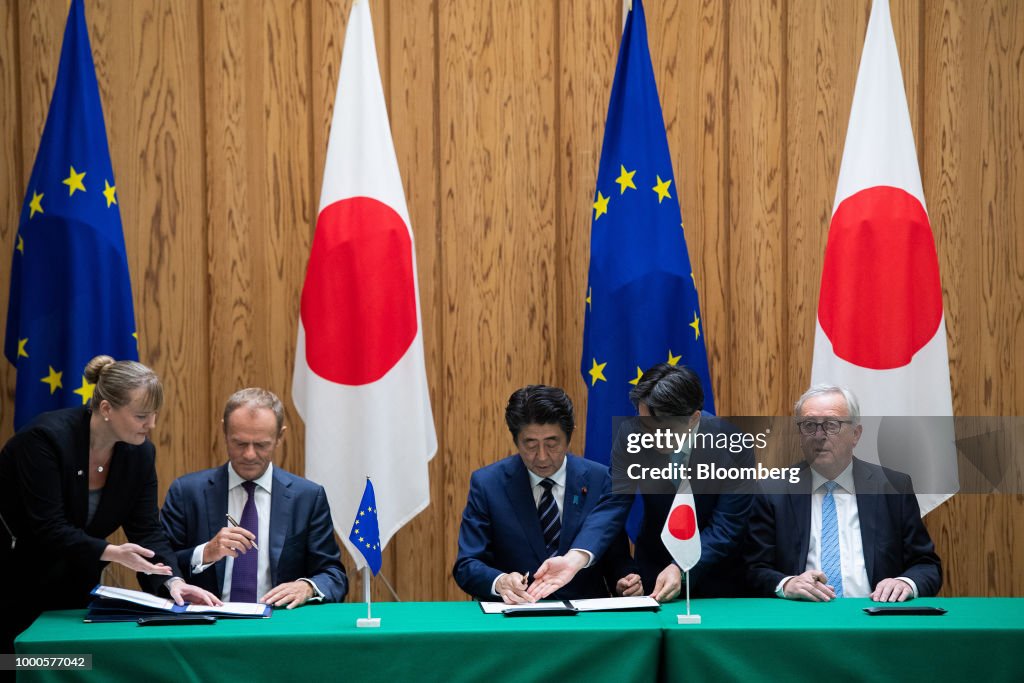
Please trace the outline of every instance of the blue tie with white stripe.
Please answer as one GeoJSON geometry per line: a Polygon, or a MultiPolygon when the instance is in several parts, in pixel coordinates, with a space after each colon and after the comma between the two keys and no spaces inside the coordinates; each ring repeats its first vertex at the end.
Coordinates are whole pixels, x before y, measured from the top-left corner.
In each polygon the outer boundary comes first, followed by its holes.
{"type": "Polygon", "coordinates": [[[552,493],[552,489],[555,484],[551,479],[546,478],[539,483],[544,489],[538,504],[538,514],[546,548],[550,556],[555,555],[558,551],[561,526],[557,504],[552,493]]]}
{"type": "Polygon", "coordinates": [[[828,582],[833,586],[837,598],[843,597],[843,590],[840,547],[837,514],[833,492],[838,485],[835,481],[829,481],[824,484],[826,491],[822,504],[821,555],[821,569],[826,575],[828,582]]]}

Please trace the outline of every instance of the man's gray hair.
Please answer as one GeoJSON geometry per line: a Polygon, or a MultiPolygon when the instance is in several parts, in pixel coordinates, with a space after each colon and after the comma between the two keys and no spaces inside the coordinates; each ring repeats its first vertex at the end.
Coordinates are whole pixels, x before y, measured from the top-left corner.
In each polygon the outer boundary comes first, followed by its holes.
{"type": "Polygon", "coordinates": [[[853,424],[859,424],[861,415],[858,400],[851,390],[845,387],[820,383],[814,385],[800,396],[794,406],[795,415],[800,416],[805,402],[809,399],[820,396],[832,394],[839,394],[843,396],[848,408],[848,415],[853,424]]]}

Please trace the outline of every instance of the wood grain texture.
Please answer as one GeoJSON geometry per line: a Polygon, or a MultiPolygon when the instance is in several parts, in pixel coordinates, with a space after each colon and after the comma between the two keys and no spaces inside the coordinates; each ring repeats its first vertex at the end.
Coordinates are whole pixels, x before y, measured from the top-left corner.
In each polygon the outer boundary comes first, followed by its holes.
{"type": "MultiPolygon", "coordinates": [[[[370,0],[382,77],[416,244],[425,351],[440,448],[430,467],[432,503],[386,549],[383,572],[404,600],[465,599],[450,577],[470,472],[514,450],[502,419],[507,395],[527,382],[557,383],[567,389],[581,411],[575,450],[582,448],[585,396],[579,365],[592,198],[621,27],[621,2],[563,1],[370,0]]],[[[226,396],[243,385],[267,385],[285,400],[289,430],[278,464],[302,474],[304,430],[290,400],[298,304],[316,218],[349,0],[137,0],[85,0],[128,248],[142,355],[163,377],[169,400],[155,432],[161,491],[177,476],[224,461],[219,415],[226,396]]],[[[699,289],[719,413],[785,413],[808,380],[822,258],[870,0],[648,0],[649,37],[688,242],[699,289]]],[[[1024,352],[1024,65],[1024,5],[1014,0],[890,0],[942,280],[955,411],[960,415],[1012,415],[1024,412],[1024,386],[1014,376],[1024,352]]],[[[0,281],[7,283],[17,221],[52,92],[68,1],[11,0],[0,9],[0,210],[0,281]]],[[[944,595],[1024,595],[1024,495],[959,495],[925,518],[947,567],[944,595]]],[[[0,362],[0,439],[10,436],[14,371],[0,362]]],[[[391,599],[378,579],[374,599],[391,599]]],[[[126,571],[111,579],[133,585],[126,571]]]]}
{"type": "Polygon", "coordinates": [[[558,25],[559,107],[557,136],[558,191],[557,198],[558,299],[557,330],[563,343],[559,345],[556,383],[565,389],[573,400],[577,416],[577,425],[572,442],[572,452],[583,453],[585,446],[587,398],[586,385],[579,372],[589,260],[589,249],[596,179],[599,166],[604,127],[616,62],[618,41],[622,28],[621,8],[614,3],[595,3],[587,0],[559,3],[558,25]]]}
{"type": "Polygon", "coordinates": [[[783,349],[788,313],[784,300],[784,273],[789,261],[784,232],[786,222],[784,188],[787,161],[784,154],[785,126],[785,4],[783,0],[730,4],[728,71],[729,130],[728,135],[729,194],[729,219],[724,228],[729,234],[730,289],[727,304],[730,314],[728,331],[732,362],[728,364],[729,382],[737,382],[744,390],[732,393],[730,403],[718,406],[719,414],[784,414],[787,398],[782,385],[787,374],[783,349]]]}
{"type": "MultiPolygon", "coordinates": [[[[445,469],[446,503],[443,513],[448,563],[451,568],[469,472],[513,450],[501,417],[509,394],[523,384],[555,382],[555,350],[561,336],[556,327],[555,160],[554,117],[556,99],[554,47],[556,10],[553,2],[517,3],[465,3],[446,0],[439,4],[441,157],[441,227],[446,233],[442,280],[446,307],[443,401],[438,417],[446,438],[441,457],[454,466],[445,469]]],[[[458,599],[463,594],[449,581],[445,596],[458,599]]]]}
{"type": "Polygon", "coordinates": [[[439,450],[430,464],[431,507],[396,534],[392,567],[389,571],[404,600],[428,600],[443,593],[450,580],[445,570],[452,559],[444,529],[438,522],[452,505],[445,495],[442,476],[445,466],[445,435],[436,407],[442,405],[444,330],[442,271],[444,244],[440,218],[441,196],[440,178],[436,170],[440,141],[437,68],[438,40],[438,5],[432,0],[428,2],[392,2],[390,9],[388,82],[404,84],[389,91],[389,112],[396,152],[403,179],[414,239],[428,384],[438,433],[439,450]]]}
{"type": "MultiPolygon", "coordinates": [[[[1024,402],[1014,373],[1024,355],[1021,308],[1024,297],[1024,235],[1019,228],[1024,217],[1024,160],[1018,152],[1024,145],[1024,109],[1019,84],[1024,76],[1020,56],[1024,50],[1024,12],[1017,2],[926,2],[924,45],[926,56],[922,171],[931,224],[936,237],[942,277],[955,413],[967,415],[1019,415],[1024,402]]],[[[1024,497],[1004,495],[959,495],[926,518],[946,565],[950,580],[945,594],[955,594],[965,586],[975,595],[1024,594],[1024,577],[1019,570],[1024,557],[1024,540],[1019,529],[1024,516],[1024,497]]]]}
{"type": "Polygon", "coordinates": [[[786,96],[787,118],[786,146],[788,162],[786,184],[787,219],[786,234],[790,266],[786,272],[787,337],[783,352],[787,359],[788,374],[783,378],[786,389],[783,406],[786,410],[810,382],[810,360],[813,350],[822,258],[826,244],[867,17],[863,4],[838,0],[831,2],[789,4],[787,80],[791,91],[798,90],[806,94],[798,97],[786,96]]]}
{"type": "MultiPolygon", "coordinates": [[[[21,120],[21,81],[19,53],[20,34],[18,19],[19,6],[14,3],[4,3],[0,8],[0,99],[4,104],[0,109],[0,189],[0,210],[4,219],[0,221],[0,262],[10,261],[13,257],[17,237],[18,221],[24,200],[25,186],[29,173],[25,168],[22,140],[24,136],[21,120]]],[[[5,361],[0,361],[0,413],[6,415],[13,404],[16,375],[12,366],[5,361]]],[[[0,320],[7,321],[8,296],[0,296],[0,320]]],[[[11,429],[4,419],[0,424],[0,438],[6,439],[11,429]]],[[[6,262],[1,268],[11,268],[6,262]]]]}

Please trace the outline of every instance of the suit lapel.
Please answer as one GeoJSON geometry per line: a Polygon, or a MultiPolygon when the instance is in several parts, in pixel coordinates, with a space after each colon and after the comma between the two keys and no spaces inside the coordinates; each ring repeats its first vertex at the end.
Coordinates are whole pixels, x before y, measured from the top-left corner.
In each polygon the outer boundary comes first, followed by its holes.
{"type": "Polygon", "coordinates": [[[877,494],[881,492],[884,482],[875,476],[874,472],[860,461],[855,458],[853,472],[861,534],[864,553],[865,566],[871,587],[875,585],[875,564],[876,530],[878,526],[878,516],[881,510],[880,498],[877,494]]]}
{"type": "Polygon", "coordinates": [[[273,481],[271,495],[270,532],[270,550],[269,563],[271,574],[271,587],[278,585],[277,570],[286,535],[291,523],[293,512],[294,500],[292,491],[290,490],[291,482],[284,477],[276,466],[273,471],[273,481]]]}
{"type": "Polygon", "coordinates": [[[587,474],[576,456],[567,453],[565,489],[563,501],[561,520],[561,530],[559,546],[559,552],[562,556],[571,549],[571,544],[575,537],[580,525],[581,517],[580,495],[583,488],[589,485],[587,474]]]}
{"type": "Polygon", "coordinates": [[[511,505],[521,525],[525,536],[528,540],[532,549],[540,563],[547,559],[547,555],[536,507],[532,492],[531,482],[527,470],[520,457],[516,457],[510,464],[506,474],[507,482],[505,489],[511,505]]]}
{"type": "Polygon", "coordinates": [[[791,495],[787,496],[793,516],[794,527],[797,531],[797,538],[799,542],[799,550],[797,555],[798,565],[795,569],[796,574],[802,573],[806,566],[809,547],[809,540],[811,524],[811,490],[812,474],[808,465],[802,464],[800,471],[800,480],[795,486],[799,495],[791,495]]]}
{"type": "MultiPolygon", "coordinates": [[[[227,464],[215,469],[207,481],[205,493],[205,499],[207,511],[207,539],[213,538],[225,524],[228,505],[228,487],[227,464]]],[[[216,562],[215,566],[216,572],[216,583],[219,594],[223,594],[225,562],[216,562]]]]}

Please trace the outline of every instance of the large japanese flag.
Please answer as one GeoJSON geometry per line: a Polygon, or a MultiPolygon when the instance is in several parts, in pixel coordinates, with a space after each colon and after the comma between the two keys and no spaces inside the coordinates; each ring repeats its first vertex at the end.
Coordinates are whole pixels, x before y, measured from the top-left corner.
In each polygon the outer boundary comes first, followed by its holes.
{"type": "Polygon", "coordinates": [[[366,562],[347,539],[368,477],[374,481],[382,549],[403,525],[429,504],[428,464],[437,447],[427,387],[412,234],[383,94],[368,3],[364,0],[353,3],[347,28],[329,140],[317,224],[302,294],[293,389],[294,402],[306,425],[306,476],[326,487],[336,529],[361,568],[366,562]]]}
{"type": "Polygon", "coordinates": [[[862,458],[881,454],[882,464],[910,472],[924,513],[957,491],[957,481],[947,343],[937,253],[927,212],[897,49],[887,0],[874,0],[856,84],[823,266],[811,377],[812,382],[848,386],[860,400],[862,415],[886,418],[865,421],[865,431],[856,452],[862,458]],[[920,416],[926,420],[891,420],[892,416],[920,416]],[[886,419],[893,427],[886,431],[886,419]]]}
{"type": "Polygon", "coordinates": [[[697,564],[701,556],[701,547],[700,536],[696,518],[695,503],[688,481],[684,481],[680,490],[675,497],[661,535],[662,542],[682,571],[688,571],[697,564]]]}

